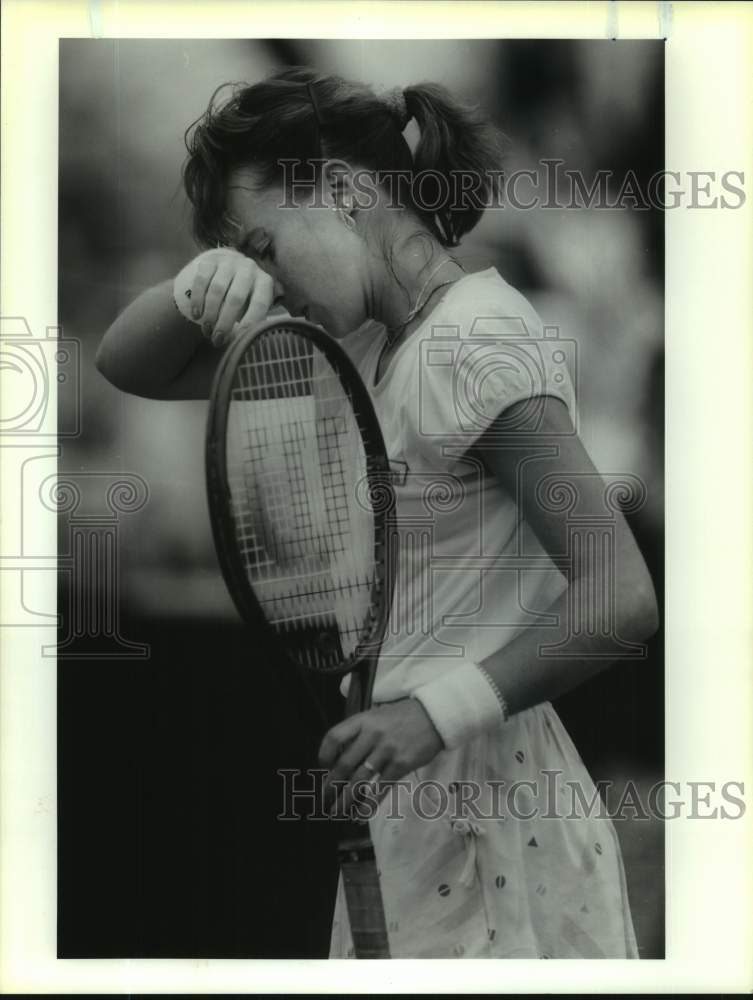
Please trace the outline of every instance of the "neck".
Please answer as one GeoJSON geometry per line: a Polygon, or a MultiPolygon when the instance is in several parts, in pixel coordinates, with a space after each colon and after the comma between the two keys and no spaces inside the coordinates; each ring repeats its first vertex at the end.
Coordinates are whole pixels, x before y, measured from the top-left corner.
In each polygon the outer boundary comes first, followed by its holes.
{"type": "Polygon", "coordinates": [[[463,272],[461,268],[435,239],[431,237],[431,244],[428,240],[416,241],[395,249],[393,266],[394,274],[387,264],[382,269],[372,293],[373,311],[372,316],[397,335],[424,318],[422,309],[412,321],[411,314],[417,307],[430,302],[432,290],[438,285],[460,276],[463,272]]]}

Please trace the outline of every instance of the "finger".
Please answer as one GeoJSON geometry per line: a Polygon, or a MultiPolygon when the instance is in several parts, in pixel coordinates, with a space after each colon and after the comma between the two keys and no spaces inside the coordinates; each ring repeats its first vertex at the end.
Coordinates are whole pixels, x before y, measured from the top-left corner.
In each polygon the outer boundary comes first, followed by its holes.
{"type": "Polygon", "coordinates": [[[226,346],[230,339],[230,334],[227,334],[223,331],[218,331],[215,327],[215,330],[211,332],[209,340],[210,339],[212,346],[218,349],[222,349],[226,346]]]}
{"type": "Polygon", "coordinates": [[[354,770],[352,775],[351,784],[355,785],[361,782],[367,782],[373,784],[381,783],[383,771],[389,764],[390,755],[388,751],[378,745],[373,745],[360,764],[354,770]]]}
{"type": "Polygon", "coordinates": [[[204,309],[206,292],[219,264],[220,257],[204,256],[198,265],[191,287],[191,310],[193,318],[197,320],[201,319],[204,309]]]}
{"type": "Polygon", "coordinates": [[[206,292],[204,300],[204,310],[201,321],[204,332],[208,337],[213,332],[226,295],[231,284],[235,273],[234,267],[229,262],[220,262],[206,292]]]}
{"type": "Polygon", "coordinates": [[[325,799],[330,797],[331,791],[338,792],[331,787],[339,782],[350,781],[358,769],[368,757],[374,747],[375,739],[373,734],[361,731],[355,739],[351,741],[338,757],[326,778],[324,784],[325,799]]]}
{"type": "Polygon", "coordinates": [[[381,780],[388,784],[396,782],[406,777],[406,775],[410,774],[412,769],[404,764],[398,759],[391,758],[385,761],[381,769],[381,780]]]}
{"type": "Polygon", "coordinates": [[[248,308],[239,322],[241,327],[253,326],[263,321],[269,313],[276,298],[275,283],[272,277],[260,268],[258,268],[254,278],[254,284],[248,308]]]}
{"type": "Polygon", "coordinates": [[[365,802],[367,808],[371,804],[376,805],[387,792],[381,789],[382,782],[381,773],[382,767],[387,763],[388,757],[387,752],[380,752],[377,747],[373,747],[368,752],[362,763],[354,769],[350,782],[341,789],[339,797],[331,812],[348,812],[356,802],[365,802]],[[365,766],[368,760],[369,767],[365,766]]]}
{"type": "Polygon", "coordinates": [[[330,768],[335,762],[344,748],[360,733],[362,715],[359,713],[348,718],[330,729],[325,735],[319,749],[319,762],[324,767],[330,768]]]}
{"type": "Polygon", "coordinates": [[[213,333],[213,344],[216,337],[223,341],[231,332],[235,323],[240,319],[247,307],[255,282],[254,266],[249,262],[249,266],[240,268],[236,271],[223,301],[213,333]]]}
{"type": "Polygon", "coordinates": [[[235,335],[238,331],[238,325],[234,324],[233,329],[228,333],[224,333],[221,335],[212,334],[210,338],[213,347],[222,350],[233,340],[235,335]]]}

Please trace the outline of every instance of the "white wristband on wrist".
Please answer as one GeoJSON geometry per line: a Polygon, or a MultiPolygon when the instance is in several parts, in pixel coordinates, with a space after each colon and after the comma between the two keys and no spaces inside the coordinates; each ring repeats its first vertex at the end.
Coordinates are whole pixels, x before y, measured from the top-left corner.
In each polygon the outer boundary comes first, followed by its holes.
{"type": "Polygon", "coordinates": [[[493,679],[481,665],[469,661],[465,661],[441,677],[419,687],[411,695],[421,703],[441,737],[446,749],[453,749],[507,720],[509,715],[505,700],[493,679]]]}

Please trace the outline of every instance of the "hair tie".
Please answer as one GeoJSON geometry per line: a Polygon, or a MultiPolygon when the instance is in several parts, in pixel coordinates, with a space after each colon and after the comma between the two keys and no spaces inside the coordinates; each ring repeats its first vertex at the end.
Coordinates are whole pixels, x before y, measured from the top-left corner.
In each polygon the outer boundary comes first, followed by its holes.
{"type": "Polygon", "coordinates": [[[315,129],[315,144],[317,152],[320,157],[323,155],[322,150],[321,132],[322,126],[322,120],[318,102],[311,82],[307,82],[306,86],[314,117],[315,129]]]}
{"type": "Polygon", "coordinates": [[[318,125],[322,125],[322,122],[318,103],[313,86],[311,82],[307,82],[306,86],[314,114],[315,119],[318,125]]]}
{"type": "Polygon", "coordinates": [[[382,93],[379,98],[387,107],[394,118],[401,132],[405,129],[411,117],[408,112],[406,99],[402,87],[397,86],[382,93]]]}

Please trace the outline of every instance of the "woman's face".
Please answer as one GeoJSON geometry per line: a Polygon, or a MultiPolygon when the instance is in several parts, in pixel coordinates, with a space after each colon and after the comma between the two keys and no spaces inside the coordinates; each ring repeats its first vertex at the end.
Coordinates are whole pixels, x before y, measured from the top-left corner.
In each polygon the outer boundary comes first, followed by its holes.
{"type": "Polygon", "coordinates": [[[314,205],[314,192],[306,188],[295,192],[295,198],[289,196],[286,205],[282,189],[257,191],[250,169],[242,168],[233,172],[228,185],[227,211],[240,226],[235,245],[275,279],[280,293],[279,300],[293,316],[302,315],[324,327],[332,336],[340,338],[358,327],[368,318],[367,306],[370,285],[369,256],[362,238],[346,224],[326,196],[314,205]]]}

